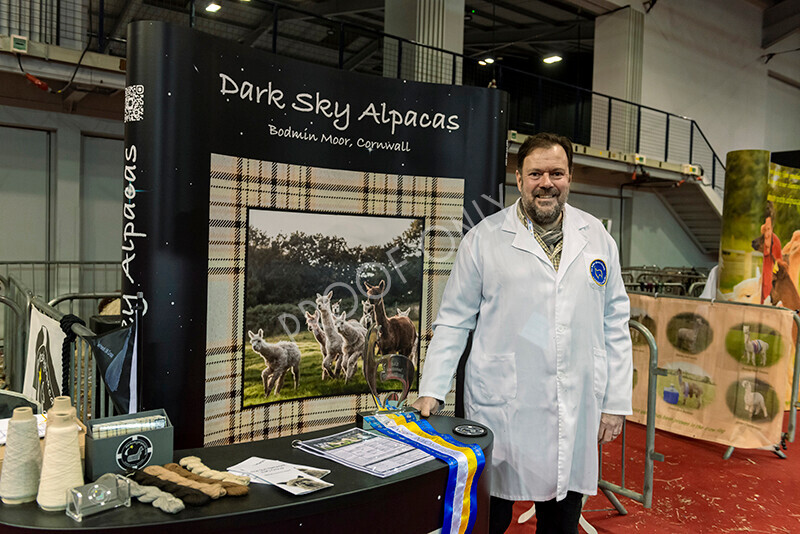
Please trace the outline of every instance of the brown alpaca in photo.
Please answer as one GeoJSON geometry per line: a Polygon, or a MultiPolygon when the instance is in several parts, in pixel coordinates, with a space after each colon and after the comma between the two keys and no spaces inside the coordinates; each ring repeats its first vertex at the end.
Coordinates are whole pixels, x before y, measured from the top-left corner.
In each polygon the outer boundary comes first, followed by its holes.
{"type": "Polygon", "coordinates": [[[704,392],[702,386],[688,381],[683,380],[682,370],[678,368],[677,375],[679,383],[679,389],[684,405],[687,404],[689,398],[695,398],[698,403],[698,408],[702,407],[702,397],[704,392]]]}
{"type": "Polygon", "coordinates": [[[800,230],[794,231],[791,240],[782,248],[782,256],[787,260],[789,275],[796,289],[800,280],[800,230]]]}
{"type": "Polygon", "coordinates": [[[371,286],[365,282],[364,284],[367,290],[367,294],[374,304],[373,310],[375,323],[381,327],[381,333],[378,346],[382,355],[399,354],[412,358],[415,352],[414,347],[417,336],[416,329],[410,318],[403,316],[397,316],[387,317],[382,296],[386,281],[382,281],[376,286],[371,286]]]}
{"type": "Polygon", "coordinates": [[[778,269],[773,281],[773,285],[771,293],[771,302],[776,306],[779,302],[784,307],[794,310],[800,309],[800,296],[796,287],[790,276],[787,263],[782,260],[777,260],[778,269]]]}

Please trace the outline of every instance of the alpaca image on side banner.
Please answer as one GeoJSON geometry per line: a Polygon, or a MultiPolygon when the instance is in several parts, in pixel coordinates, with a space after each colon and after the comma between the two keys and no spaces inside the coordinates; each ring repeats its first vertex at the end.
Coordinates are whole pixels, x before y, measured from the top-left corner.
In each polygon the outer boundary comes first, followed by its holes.
{"type": "Polygon", "coordinates": [[[679,346],[685,350],[694,353],[696,349],[696,345],[698,334],[704,323],[701,317],[697,317],[694,324],[690,327],[679,328],[677,333],[679,346]]]}
{"type": "Polygon", "coordinates": [[[277,343],[267,343],[263,338],[263,330],[259,329],[258,334],[248,331],[253,350],[263,357],[266,367],[262,373],[265,396],[269,397],[271,390],[276,396],[280,391],[283,385],[286,371],[291,370],[294,383],[294,389],[297,390],[300,372],[300,363],[301,353],[296,343],[287,341],[281,341],[277,343]]]}
{"type": "Polygon", "coordinates": [[[797,289],[800,282],[800,230],[795,230],[793,233],[791,238],[782,249],[782,256],[785,260],[787,264],[787,271],[794,287],[797,289]]]}
{"type": "Polygon", "coordinates": [[[730,293],[719,293],[721,298],[730,301],[757,304],[761,304],[761,280],[760,269],[756,269],[756,277],[743,280],[735,285],[730,293]]]}
{"type": "Polygon", "coordinates": [[[701,385],[684,380],[682,371],[679,367],[677,371],[677,376],[679,384],[679,390],[683,404],[687,404],[689,398],[694,398],[697,402],[699,408],[702,404],[702,398],[704,391],[701,385]]]}
{"type": "Polygon", "coordinates": [[[800,310],[800,296],[794,281],[791,279],[789,271],[790,267],[784,260],[776,260],[777,270],[772,281],[772,289],[770,295],[770,300],[773,305],[780,306],[794,310],[800,310]]]}
{"type": "Polygon", "coordinates": [[[744,347],[745,363],[751,365],[757,365],[756,358],[758,356],[761,366],[766,366],[766,357],[769,346],[765,341],[758,339],[752,339],[750,335],[750,325],[743,325],[742,329],[744,336],[744,347]]]}
{"type": "Polygon", "coordinates": [[[746,411],[749,413],[751,418],[759,415],[759,413],[763,414],[763,417],[769,417],[768,413],[763,395],[760,392],[754,391],[753,381],[747,380],[742,380],[741,385],[744,390],[744,403],[746,411]]]}

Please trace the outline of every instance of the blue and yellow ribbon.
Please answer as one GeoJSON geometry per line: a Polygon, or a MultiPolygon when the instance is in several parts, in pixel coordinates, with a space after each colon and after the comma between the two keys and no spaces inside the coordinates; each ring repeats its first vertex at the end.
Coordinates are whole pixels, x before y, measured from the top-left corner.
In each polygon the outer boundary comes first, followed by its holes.
{"type": "Polygon", "coordinates": [[[449,467],[442,534],[465,534],[472,531],[477,513],[477,482],[484,468],[485,460],[482,449],[476,444],[468,445],[460,442],[451,436],[439,433],[426,420],[418,420],[411,414],[378,414],[364,419],[375,429],[386,435],[424,451],[446,462],[449,467]]]}

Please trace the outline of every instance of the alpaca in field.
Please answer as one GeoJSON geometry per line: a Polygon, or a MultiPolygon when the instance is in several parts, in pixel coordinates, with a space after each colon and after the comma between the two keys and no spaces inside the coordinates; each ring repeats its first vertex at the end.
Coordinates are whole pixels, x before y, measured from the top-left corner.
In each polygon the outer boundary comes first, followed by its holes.
{"type": "Polygon", "coordinates": [[[336,316],[340,313],[340,311],[341,299],[338,300],[338,301],[331,303],[331,311],[335,317],[336,316]]]}
{"type": "Polygon", "coordinates": [[[266,398],[274,388],[274,395],[278,394],[283,385],[286,371],[290,369],[293,375],[294,389],[297,389],[300,371],[299,367],[301,355],[299,348],[295,342],[281,341],[277,343],[267,343],[263,338],[263,329],[259,329],[258,334],[248,331],[253,350],[263,357],[266,367],[261,373],[266,398]]]}
{"type": "Polygon", "coordinates": [[[789,271],[790,267],[784,260],[776,260],[777,270],[774,276],[772,283],[772,289],[770,293],[770,300],[772,304],[776,306],[780,305],[793,310],[800,310],[800,295],[794,281],[791,278],[789,271]]]}
{"type": "Polygon", "coordinates": [[[719,292],[720,297],[729,301],[758,304],[761,304],[761,280],[760,269],[756,269],[756,277],[743,280],[735,285],[731,293],[725,293],[719,292]]]}
{"type": "Polygon", "coordinates": [[[332,291],[325,295],[321,295],[317,292],[316,304],[320,314],[320,318],[326,337],[326,354],[322,362],[323,370],[323,380],[327,371],[328,376],[335,376],[339,375],[342,368],[342,364],[344,340],[335,327],[334,318],[331,308],[331,298],[333,293],[332,291]]]}
{"type": "Polygon", "coordinates": [[[745,409],[747,410],[751,417],[759,414],[756,412],[761,412],[764,417],[768,417],[768,413],[766,407],[763,395],[759,392],[753,392],[753,383],[747,380],[743,380],[740,385],[745,389],[744,398],[745,409]]]}
{"type": "Polygon", "coordinates": [[[386,355],[397,353],[411,358],[414,354],[414,345],[417,338],[416,328],[409,318],[399,316],[387,317],[382,296],[386,281],[382,281],[374,287],[364,282],[369,297],[375,301],[373,311],[375,323],[381,326],[381,334],[379,342],[379,347],[382,354],[386,355]]]}
{"type": "MultiPolygon", "coordinates": [[[[306,321],[309,331],[311,331],[319,345],[323,361],[324,361],[327,355],[326,344],[327,337],[322,327],[319,322],[320,318],[320,313],[318,310],[313,314],[305,312],[306,321]]],[[[326,372],[323,367],[323,380],[326,372]]]]}
{"type": "Polygon", "coordinates": [[[396,308],[398,317],[409,317],[409,316],[411,309],[410,307],[405,310],[401,310],[398,308],[396,308]]]}
{"type": "Polygon", "coordinates": [[[765,366],[766,364],[766,354],[769,348],[768,344],[762,340],[758,339],[751,339],[750,334],[750,327],[747,325],[743,325],[744,342],[745,350],[745,364],[756,365],[756,355],[760,356],[760,365],[765,366]]]}
{"type": "Polygon", "coordinates": [[[364,327],[368,329],[372,325],[374,321],[373,314],[373,310],[374,306],[368,299],[361,302],[363,314],[360,322],[364,327]]]}
{"type": "Polygon", "coordinates": [[[363,357],[365,346],[365,340],[366,330],[356,321],[346,321],[346,312],[342,312],[341,314],[335,317],[335,327],[344,340],[343,351],[343,366],[345,374],[345,384],[354,375],[357,368],[358,360],[363,357]]]}
{"type": "Polygon", "coordinates": [[[698,402],[698,408],[702,405],[703,388],[698,384],[692,383],[683,380],[682,370],[678,368],[677,374],[680,392],[683,398],[683,403],[687,404],[689,398],[694,397],[698,402]]]}
{"type": "Polygon", "coordinates": [[[786,258],[787,268],[789,275],[795,289],[797,289],[800,282],[800,230],[795,230],[790,240],[782,249],[782,257],[786,258]]]}
{"type": "Polygon", "coordinates": [[[703,324],[703,320],[699,317],[697,317],[695,323],[690,327],[678,328],[677,335],[678,343],[679,347],[690,352],[694,352],[696,344],[698,333],[703,324]]]}

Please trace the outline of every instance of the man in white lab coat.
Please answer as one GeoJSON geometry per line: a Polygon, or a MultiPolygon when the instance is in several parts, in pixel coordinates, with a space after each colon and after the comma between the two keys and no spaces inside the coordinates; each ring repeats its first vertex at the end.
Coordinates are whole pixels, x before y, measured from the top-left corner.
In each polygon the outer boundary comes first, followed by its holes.
{"type": "Polygon", "coordinates": [[[516,176],[521,199],[514,205],[483,220],[464,236],[445,290],[424,364],[418,399],[414,404],[424,416],[436,412],[448,391],[470,331],[475,331],[465,371],[464,402],[466,417],[488,426],[494,433],[490,519],[492,533],[502,533],[511,522],[513,501],[522,500],[536,502],[537,533],[577,533],[582,496],[597,494],[598,443],[606,443],[618,437],[626,414],[631,414],[632,358],[629,330],[629,302],[620,273],[619,257],[616,244],[598,219],[566,203],[572,176],[572,144],[567,138],[545,133],[528,138],[520,147],[516,176]]]}

